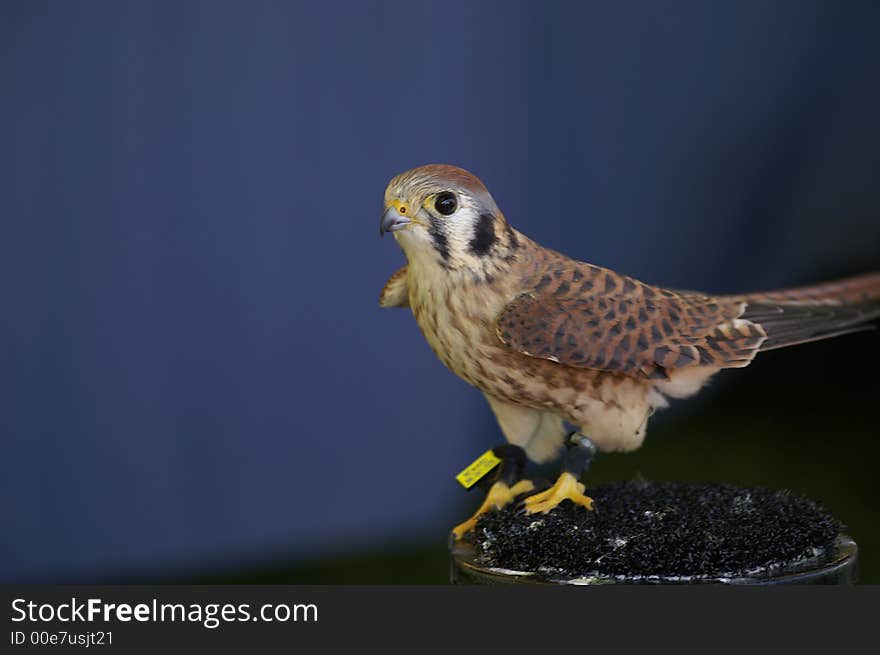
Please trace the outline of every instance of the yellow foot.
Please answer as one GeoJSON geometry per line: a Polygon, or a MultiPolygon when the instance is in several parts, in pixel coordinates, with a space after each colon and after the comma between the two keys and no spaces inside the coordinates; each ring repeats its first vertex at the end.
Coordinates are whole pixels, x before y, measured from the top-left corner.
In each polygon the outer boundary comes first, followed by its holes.
{"type": "Polygon", "coordinates": [[[576,479],[571,473],[563,472],[551,488],[543,492],[531,496],[525,499],[525,508],[527,513],[546,513],[552,510],[561,502],[567,499],[592,511],[592,499],[584,494],[585,486],[576,479]]]}
{"type": "Polygon", "coordinates": [[[495,482],[489,491],[483,503],[471,518],[453,528],[452,532],[456,540],[460,539],[464,534],[474,529],[480,516],[490,511],[502,508],[511,502],[516,496],[533,490],[535,485],[529,480],[522,480],[510,487],[503,482],[495,482]]]}

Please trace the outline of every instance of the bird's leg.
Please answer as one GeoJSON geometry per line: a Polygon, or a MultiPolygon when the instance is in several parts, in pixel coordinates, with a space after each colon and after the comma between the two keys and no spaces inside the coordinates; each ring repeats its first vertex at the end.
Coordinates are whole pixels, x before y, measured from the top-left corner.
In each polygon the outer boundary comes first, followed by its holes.
{"type": "Polygon", "coordinates": [[[466,533],[474,529],[480,516],[490,511],[502,508],[511,502],[517,496],[534,490],[534,485],[532,481],[522,477],[526,462],[526,456],[524,451],[521,447],[510,444],[505,444],[492,449],[494,454],[501,459],[494,481],[488,490],[485,500],[474,514],[467,520],[453,528],[452,533],[455,539],[459,539],[466,533]]]}
{"type": "Polygon", "coordinates": [[[589,438],[577,432],[570,435],[566,444],[567,448],[562,473],[550,489],[533,495],[525,499],[525,508],[527,513],[546,513],[552,510],[564,500],[569,500],[592,511],[593,500],[584,494],[585,486],[578,481],[591,463],[597,452],[597,448],[589,438]]]}

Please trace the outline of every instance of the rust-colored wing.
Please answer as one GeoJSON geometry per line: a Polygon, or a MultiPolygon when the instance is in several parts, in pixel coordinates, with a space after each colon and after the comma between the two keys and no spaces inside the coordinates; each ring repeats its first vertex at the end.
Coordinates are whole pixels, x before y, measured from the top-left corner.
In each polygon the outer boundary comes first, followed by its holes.
{"type": "Polygon", "coordinates": [[[747,366],[758,352],[871,328],[867,322],[880,317],[880,274],[875,273],[811,287],[739,296],[710,296],[696,292],[661,289],[596,266],[579,263],[552,252],[544,257],[527,283],[527,290],[506,306],[497,318],[496,329],[501,342],[523,354],[555,361],[571,366],[619,372],[636,377],[666,379],[671,371],[694,366],[726,368],[747,366]]]}
{"type": "Polygon", "coordinates": [[[749,363],[766,337],[761,327],[739,317],[747,304],[740,298],[721,299],[692,292],[675,292],[651,286],[596,266],[558,259],[550,262],[535,275],[533,288],[520,295],[501,312],[496,323],[497,334],[503,343],[526,355],[553,360],[570,366],[619,372],[637,377],[665,379],[672,370],[693,366],[740,367],[749,363]]]}

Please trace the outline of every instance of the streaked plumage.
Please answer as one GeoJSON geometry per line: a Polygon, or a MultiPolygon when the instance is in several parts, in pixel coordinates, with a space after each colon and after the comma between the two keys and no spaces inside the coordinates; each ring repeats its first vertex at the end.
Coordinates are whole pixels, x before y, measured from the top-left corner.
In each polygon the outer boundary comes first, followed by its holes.
{"type": "Polygon", "coordinates": [[[433,164],[395,176],[386,189],[383,228],[393,232],[409,262],[388,281],[379,300],[382,306],[409,306],[432,349],[446,366],[485,394],[508,441],[523,447],[532,460],[547,461],[558,453],[565,435],[564,420],[576,425],[604,451],[629,451],[641,446],[649,415],[672,398],[694,395],[718,370],[747,366],[759,352],[866,329],[880,314],[880,272],[805,288],[754,294],[718,296],[659,288],[597,266],[580,262],[535,243],[511,227],[482,183],[464,169],[433,164]],[[435,205],[439,197],[450,207],[448,193],[455,194],[455,211],[443,216],[435,205]]]}

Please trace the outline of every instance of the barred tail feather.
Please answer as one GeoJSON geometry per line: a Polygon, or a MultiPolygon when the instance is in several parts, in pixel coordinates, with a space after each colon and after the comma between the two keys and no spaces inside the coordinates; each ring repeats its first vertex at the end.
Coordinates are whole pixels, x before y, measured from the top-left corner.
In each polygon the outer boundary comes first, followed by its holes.
{"type": "Polygon", "coordinates": [[[876,272],[817,285],[763,293],[750,294],[740,297],[748,303],[741,318],[760,324],[767,334],[767,338],[760,346],[761,351],[810,342],[876,328],[870,323],[880,317],[880,273],[876,272]]]}
{"type": "Polygon", "coordinates": [[[880,272],[873,272],[856,276],[819,284],[767,292],[748,294],[740,297],[748,302],[765,303],[854,304],[880,302],[880,272]]]}

